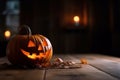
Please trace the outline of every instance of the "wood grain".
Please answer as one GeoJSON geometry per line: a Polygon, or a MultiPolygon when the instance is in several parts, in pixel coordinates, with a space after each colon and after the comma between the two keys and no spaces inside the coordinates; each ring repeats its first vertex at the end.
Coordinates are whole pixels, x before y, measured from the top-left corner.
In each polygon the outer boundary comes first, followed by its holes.
{"type": "Polygon", "coordinates": [[[83,66],[81,67],[67,68],[61,69],[57,68],[59,69],[52,68],[46,69],[26,69],[16,68],[12,66],[9,65],[11,65],[7,59],[6,57],[2,58],[0,58],[0,80],[120,80],[120,58],[118,58],[110,56],[98,54],[76,54],[72,55],[68,54],[61,54],[57,55],[55,53],[51,61],[53,61],[56,57],[60,57],[64,61],[71,61],[75,62],[78,66],[83,66]],[[80,64],[80,60],[81,58],[85,58],[88,62],[88,64],[80,64]]]}

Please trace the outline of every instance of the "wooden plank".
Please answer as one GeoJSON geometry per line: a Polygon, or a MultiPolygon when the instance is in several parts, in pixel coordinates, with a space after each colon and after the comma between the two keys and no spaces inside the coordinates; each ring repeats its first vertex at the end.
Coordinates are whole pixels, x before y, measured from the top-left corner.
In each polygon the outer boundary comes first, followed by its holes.
{"type": "Polygon", "coordinates": [[[17,68],[13,66],[12,67],[6,57],[3,58],[0,58],[0,80],[44,80],[44,76],[45,70],[35,69],[25,69],[17,68]]]}
{"type": "Polygon", "coordinates": [[[46,79],[47,80],[117,80],[117,79],[101,71],[100,71],[93,67],[88,65],[81,65],[84,67],[77,69],[51,69],[47,70],[46,79]]]}
{"type": "MultiPolygon", "coordinates": [[[[47,73],[46,76],[46,80],[117,80],[117,78],[113,77],[110,75],[95,68],[89,65],[82,65],[82,68],[70,69],[48,69],[46,73],[47,73]]],[[[65,61],[69,60],[72,61],[77,62],[75,63],[80,63],[80,60],[73,57],[75,56],[73,54],[72,57],[69,55],[56,55],[56,56],[61,58],[65,61]]]]}
{"type": "Polygon", "coordinates": [[[44,76],[44,70],[4,70],[0,71],[0,80],[43,80],[44,76]]]}
{"type": "Polygon", "coordinates": [[[105,59],[97,59],[93,61],[88,61],[90,62],[90,66],[91,64],[92,66],[97,68],[98,69],[107,73],[113,76],[118,78],[119,80],[120,78],[120,62],[117,62],[105,59]]]}
{"type": "Polygon", "coordinates": [[[94,67],[110,75],[119,79],[120,79],[120,62],[119,61],[120,59],[118,58],[113,57],[113,58],[108,56],[102,55],[97,55],[91,54],[93,55],[81,55],[83,56],[79,55],[76,55],[76,59],[80,58],[79,59],[81,58],[79,57],[83,57],[87,59],[89,64],[94,67]]]}
{"type": "MultiPolygon", "coordinates": [[[[83,54],[78,55],[74,54],[76,55],[54,55],[52,59],[54,59],[56,57],[60,57],[65,61],[73,61],[77,63],[80,63],[80,58],[85,58],[89,61],[87,62],[91,65],[82,65],[82,68],[66,69],[50,69],[46,70],[32,69],[23,70],[19,69],[9,68],[3,66],[3,67],[0,65],[0,80],[63,80],[61,79],[66,80],[119,80],[120,70],[119,72],[120,66],[119,59],[112,59],[112,57],[109,57],[96,55],[92,54],[94,55],[81,55],[83,54]]],[[[0,60],[0,64],[4,65],[7,65],[3,63],[9,63],[9,61],[5,58],[1,58],[0,60]]]]}
{"type": "Polygon", "coordinates": [[[6,58],[8,57],[1,57],[0,60],[0,64],[9,63],[8,59],[6,58]]]}

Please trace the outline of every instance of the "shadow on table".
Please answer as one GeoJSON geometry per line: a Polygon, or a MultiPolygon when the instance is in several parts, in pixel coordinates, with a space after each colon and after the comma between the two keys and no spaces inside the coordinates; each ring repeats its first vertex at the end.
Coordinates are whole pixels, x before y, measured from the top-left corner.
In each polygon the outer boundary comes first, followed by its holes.
{"type": "MultiPolygon", "coordinates": [[[[6,63],[2,63],[4,64],[0,64],[0,70],[27,70],[34,69],[38,69],[38,68],[32,67],[20,66],[10,64],[6,63]]],[[[40,69],[41,68],[39,68],[39,69],[40,69]]]]}

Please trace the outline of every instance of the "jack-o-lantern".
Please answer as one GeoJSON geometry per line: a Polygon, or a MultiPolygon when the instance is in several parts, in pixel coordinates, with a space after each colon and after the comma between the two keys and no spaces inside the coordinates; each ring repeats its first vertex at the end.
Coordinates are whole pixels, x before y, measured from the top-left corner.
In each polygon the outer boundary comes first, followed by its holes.
{"type": "Polygon", "coordinates": [[[9,42],[7,46],[7,51],[6,49],[8,60],[13,64],[14,64],[22,66],[31,66],[29,67],[33,66],[45,64],[49,62],[52,57],[53,52],[52,51],[52,46],[50,42],[47,38],[42,35],[36,34],[38,35],[31,35],[31,31],[29,27],[25,26],[21,28],[19,32],[19,34],[18,34],[12,38],[9,42]]]}

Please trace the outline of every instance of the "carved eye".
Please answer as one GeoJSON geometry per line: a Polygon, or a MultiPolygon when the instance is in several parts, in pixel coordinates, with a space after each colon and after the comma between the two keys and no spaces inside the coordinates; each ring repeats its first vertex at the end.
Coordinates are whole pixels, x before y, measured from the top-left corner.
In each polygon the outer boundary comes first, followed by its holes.
{"type": "Polygon", "coordinates": [[[38,48],[39,52],[41,50],[43,50],[42,46],[40,45],[38,48]]]}
{"type": "Polygon", "coordinates": [[[28,43],[28,47],[35,47],[36,46],[34,42],[30,40],[28,43]]]}

